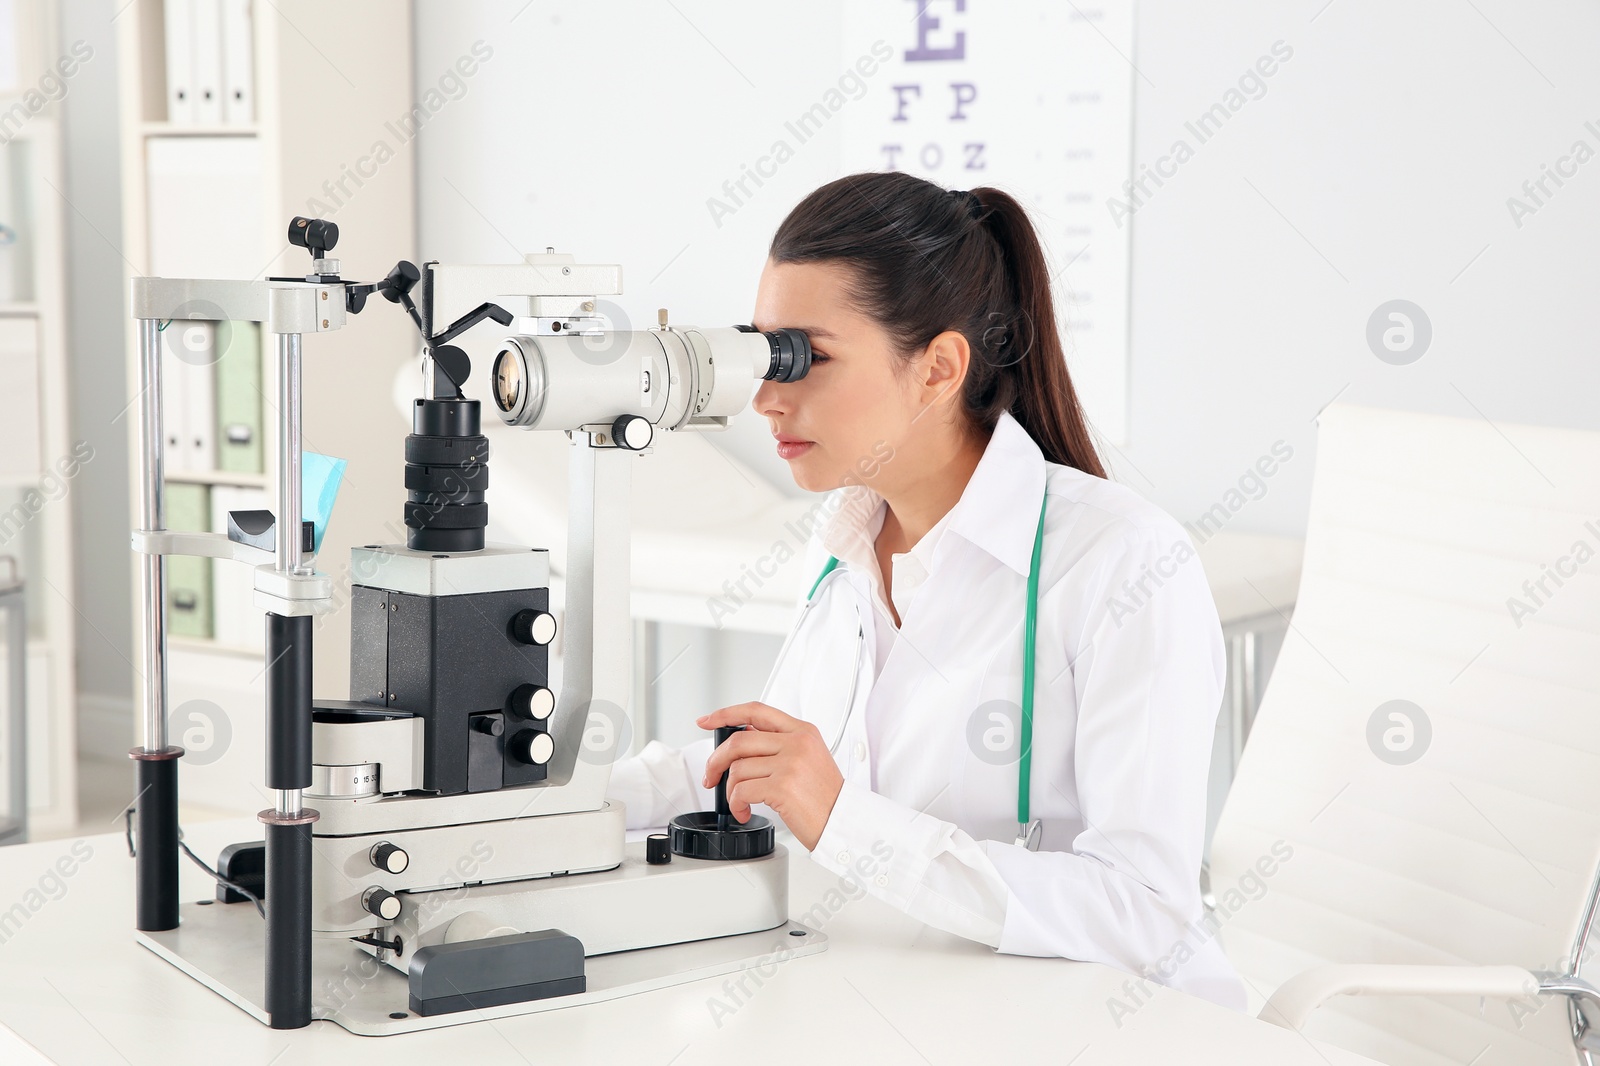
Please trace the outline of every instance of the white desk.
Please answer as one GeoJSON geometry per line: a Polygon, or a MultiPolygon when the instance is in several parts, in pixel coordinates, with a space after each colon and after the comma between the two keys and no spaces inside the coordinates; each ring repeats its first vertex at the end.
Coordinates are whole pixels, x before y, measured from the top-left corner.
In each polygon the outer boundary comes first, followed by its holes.
{"type": "MultiPolygon", "coordinates": [[[[16,926],[6,925],[0,955],[0,1057],[7,1064],[30,1061],[5,1044],[11,1033],[42,1051],[41,1063],[152,1066],[266,1066],[472,1063],[476,1066],[576,1063],[656,1064],[872,1062],[881,1066],[897,1063],[1052,1062],[1088,1066],[1158,1063],[1295,1066],[1348,1066],[1372,1061],[1165,988],[1118,1029],[1106,1005],[1128,976],[1099,965],[1011,956],[929,929],[822,871],[786,833],[780,833],[791,858],[791,914],[800,914],[841,886],[851,895],[821,928],[831,938],[826,952],[787,961],[720,1024],[709,1005],[728,978],[714,978],[594,1005],[386,1038],[362,1038],[324,1021],[298,1031],[273,1031],[136,944],[132,936],[134,866],[120,832],[86,838],[92,854],[56,894],[16,926]]],[[[58,858],[71,854],[72,840],[0,848],[0,907],[23,901],[58,858]]],[[[196,824],[187,831],[190,845],[208,860],[226,843],[255,838],[259,825],[242,820],[196,824]]],[[[185,859],[181,878],[186,898],[211,897],[209,880],[185,859]]]]}

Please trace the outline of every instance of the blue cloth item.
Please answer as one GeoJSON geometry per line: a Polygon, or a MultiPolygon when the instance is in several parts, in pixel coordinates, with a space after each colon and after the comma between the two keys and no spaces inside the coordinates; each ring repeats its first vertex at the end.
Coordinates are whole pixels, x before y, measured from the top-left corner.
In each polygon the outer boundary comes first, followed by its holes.
{"type": "Polygon", "coordinates": [[[313,553],[319,549],[336,500],[347,461],[316,453],[302,452],[301,466],[302,502],[302,520],[312,521],[314,525],[313,553]]]}

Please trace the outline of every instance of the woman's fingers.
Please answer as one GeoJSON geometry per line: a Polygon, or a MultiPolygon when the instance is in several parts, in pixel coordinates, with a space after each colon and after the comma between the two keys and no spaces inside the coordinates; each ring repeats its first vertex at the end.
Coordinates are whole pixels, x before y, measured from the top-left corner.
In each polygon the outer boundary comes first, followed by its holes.
{"type": "Polygon", "coordinates": [[[721,708],[697,719],[697,724],[706,729],[713,729],[725,726],[747,725],[757,730],[773,732],[794,732],[805,728],[806,723],[764,703],[750,702],[721,708]]]}
{"type": "Polygon", "coordinates": [[[773,755],[782,750],[783,738],[776,734],[747,729],[737,732],[715,748],[707,761],[701,787],[710,788],[734,760],[740,760],[755,756],[773,755]]]}
{"type": "Polygon", "coordinates": [[[748,822],[751,815],[751,807],[756,804],[769,802],[773,778],[769,774],[740,781],[737,788],[729,787],[728,798],[730,812],[735,819],[742,823],[748,822]]]}
{"type": "Polygon", "coordinates": [[[730,768],[728,780],[727,793],[730,811],[740,823],[749,819],[751,802],[761,802],[747,798],[751,791],[750,782],[769,777],[778,769],[776,757],[741,758],[730,768]]]}

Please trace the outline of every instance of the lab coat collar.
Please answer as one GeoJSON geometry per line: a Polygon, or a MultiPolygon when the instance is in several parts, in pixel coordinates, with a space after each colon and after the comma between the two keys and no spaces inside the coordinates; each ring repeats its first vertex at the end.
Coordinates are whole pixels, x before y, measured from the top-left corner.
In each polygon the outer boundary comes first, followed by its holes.
{"type": "Polygon", "coordinates": [[[1030,572],[1033,545],[1048,472],[1042,451],[1009,411],[1002,411],[984,453],[952,514],[949,530],[978,546],[1024,577],[1030,572]]]}
{"type": "MultiPolygon", "coordinates": [[[[955,533],[1025,577],[1030,569],[1034,537],[1048,469],[1041,450],[1009,410],[1002,412],[983,454],[961,496],[948,516],[947,533],[955,533]]],[[[849,564],[862,565],[875,558],[870,530],[884,497],[865,485],[852,485],[839,490],[842,501],[825,528],[822,542],[829,553],[849,564]]],[[[936,547],[935,560],[946,552],[947,536],[936,547]]]]}

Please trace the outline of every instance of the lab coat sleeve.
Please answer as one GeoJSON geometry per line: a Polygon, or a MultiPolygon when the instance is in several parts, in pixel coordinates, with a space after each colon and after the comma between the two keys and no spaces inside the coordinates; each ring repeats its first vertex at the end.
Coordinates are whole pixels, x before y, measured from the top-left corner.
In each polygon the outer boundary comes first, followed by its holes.
{"type": "MultiPolygon", "coordinates": [[[[635,756],[620,760],[613,766],[607,796],[626,805],[626,828],[630,830],[665,826],[678,814],[714,809],[714,790],[700,787],[706,763],[713,749],[714,739],[709,735],[681,749],[673,748],[658,741],[651,741],[635,756]]],[[[806,601],[811,584],[827,559],[819,525],[810,536],[802,554],[802,582],[796,593],[795,612],[797,616],[806,601]]],[[[781,820],[767,804],[754,804],[750,810],[780,825],[781,820]]]]}
{"type": "MultiPolygon", "coordinates": [[[[666,827],[677,814],[714,810],[715,790],[700,787],[707,761],[713,749],[714,739],[709,735],[680,749],[671,747],[658,740],[651,741],[636,755],[614,763],[606,798],[626,805],[625,830],[666,827]]],[[[764,804],[753,804],[750,810],[781,824],[776,812],[764,804]]]]}
{"type": "Polygon", "coordinates": [[[626,804],[625,828],[631,830],[665,826],[678,814],[712,809],[714,798],[712,791],[698,786],[714,743],[709,736],[680,749],[652,739],[637,755],[620,760],[613,765],[607,792],[608,799],[626,804]]]}
{"type": "Polygon", "coordinates": [[[979,842],[953,825],[846,780],[810,856],[828,871],[856,882],[861,888],[928,925],[996,948],[1000,943],[1007,904],[1007,885],[979,842]]]}
{"type": "MultiPolygon", "coordinates": [[[[1068,849],[1031,852],[1009,841],[975,840],[956,826],[846,782],[811,857],[843,876],[865,854],[881,858],[862,887],[921,921],[1010,953],[1098,962],[1175,983],[1159,966],[1186,942],[1192,954],[1203,948],[1187,923],[1200,915],[1198,881],[1211,742],[1225,671],[1220,625],[1205,575],[1182,528],[1174,523],[1109,541],[1086,583],[1059,581],[1054,598],[1041,589],[1041,618],[1065,588],[1091,605],[1075,649],[1068,648],[1078,706],[1074,756],[1075,800],[1062,794],[1065,768],[1033,764],[1034,812],[1058,808],[1062,799],[1081,808],[1082,825],[1068,849]],[[1130,611],[1107,606],[1127,581],[1141,581],[1154,591],[1142,607],[1130,611]],[[1148,570],[1174,571],[1157,589],[1148,578],[1148,570]]],[[[1202,993],[1229,1003],[1239,996],[1236,977],[1202,993]]],[[[1040,689],[1035,720],[1051,713],[1040,689]]]]}

